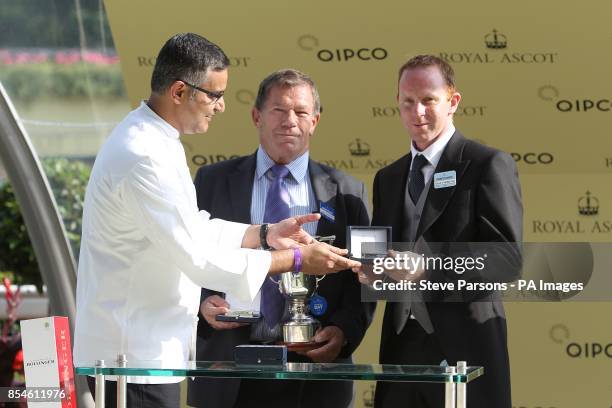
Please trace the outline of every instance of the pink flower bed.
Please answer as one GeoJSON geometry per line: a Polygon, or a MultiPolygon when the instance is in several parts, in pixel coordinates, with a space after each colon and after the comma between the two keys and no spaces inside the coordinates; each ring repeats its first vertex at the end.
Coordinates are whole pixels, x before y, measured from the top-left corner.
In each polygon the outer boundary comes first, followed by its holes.
{"type": "Polygon", "coordinates": [[[57,50],[37,50],[31,51],[7,49],[0,49],[0,64],[4,65],[27,64],[36,64],[40,63],[51,62],[62,65],[68,65],[83,62],[98,65],[113,65],[118,63],[119,59],[116,54],[105,53],[98,51],[81,51],[77,49],[57,50]]]}

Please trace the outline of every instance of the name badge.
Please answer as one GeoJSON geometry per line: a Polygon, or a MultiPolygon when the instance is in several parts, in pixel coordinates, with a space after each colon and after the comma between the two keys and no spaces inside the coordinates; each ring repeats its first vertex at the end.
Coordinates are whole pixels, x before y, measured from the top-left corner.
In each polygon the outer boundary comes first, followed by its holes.
{"type": "Polygon", "coordinates": [[[437,173],[434,174],[434,189],[440,189],[445,188],[452,187],[456,185],[456,170],[451,170],[453,171],[449,171],[437,173]]]}
{"type": "Polygon", "coordinates": [[[320,203],[320,210],[321,216],[331,222],[335,222],[335,212],[333,207],[325,203],[321,202],[320,203]]]}

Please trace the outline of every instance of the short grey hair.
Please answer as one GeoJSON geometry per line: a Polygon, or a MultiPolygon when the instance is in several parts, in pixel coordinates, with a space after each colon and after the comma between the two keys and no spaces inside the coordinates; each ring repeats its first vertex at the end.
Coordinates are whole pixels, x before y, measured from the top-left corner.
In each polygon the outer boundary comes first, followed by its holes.
{"type": "Polygon", "coordinates": [[[293,69],[283,69],[274,72],[267,76],[260,84],[255,104],[255,108],[260,111],[261,111],[269,95],[271,89],[277,86],[285,88],[290,88],[303,85],[308,85],[311,90],[314,103],[314,110],[313,114],[317,114],[321,112],[320,97],[316,86],[313,80],[306,74],[300,71],[293,69]]]}

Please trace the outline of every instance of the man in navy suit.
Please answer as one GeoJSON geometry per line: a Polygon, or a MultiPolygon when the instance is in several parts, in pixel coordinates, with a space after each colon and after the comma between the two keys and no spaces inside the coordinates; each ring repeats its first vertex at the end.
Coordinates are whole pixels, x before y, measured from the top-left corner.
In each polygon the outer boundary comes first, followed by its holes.
{"type": "MultiPolygon", "coordinates": [[[[199,206],[213,216],[235,221],[264,222],[267,196],[274,180],[273,168],[282,167],[288,173],[282,182],[290,198],[289,209],[292,215],[320,212],[323,216],[317,223],[303,226],[313,235],[336,235],[335,246],[346,247],[346,225],[369,225],[365,185],[350,176],[309,159],[309,144],[320,118],[319,94],[311,78],[299,71],[288,69],[272,73],[261,84],[251,117],[259,133],[260,146],[255,154],[203,167],[198,171],[195,181],[199,206]]],[[[312,381],[197,378],[189,382],[188,404],[197,407],[223,408],[240,407],[347,407],[352,399],[352,381],[312,381]]],[[[318,284],[317,295],[324,299],[324,306],[315,310],[322,327],[314,340],[323,344],[319,347],[301,354],[289,353],[289,361],[312,362],[350,362],[352,353],[360,343],[371,320],[374,309],[373,303],[361,303],[360,286],[355,274],[348,270],[327,276],[318,284]]],[[[273,343],[282,338],[280,324],[270,327],[262,320],[249,326],[215,321],[215,315],[225,313],[230,309],[258,309],[260,295],[252,305],[240,305],[222,293],[204,289],[202,293],[201,315],[198,327],[197,360],[232,360],[235,345],[273,343]]],[[[284,304],[284,318],[289,315],[284,304]]]]}
{"type": "MultiPolygon", "coordinates": [[[[427,270],[417,278],[446,282],[464,279],[470,282],[495,281],[512,281],[518,277],[522,258],[518,243],[522,240],[522,209],[519,180],[514,160],[507,154],[465,138],[454,126],[452,119],[462,97],[455,88],[453,68],[446,62],[435,56],[421,55],[408,60],[400,69],[397,96],[402,121],[411,138],[411,152],[379,171],[375,177],[373,201],[373,225],[387,225],[393,227],[393,241],[415,243],[423,248],[433,242],[439,255],[454,257],[453,248],[468,248],[470,243],[497,243],[488,247],[493,265],[482,273],[435,270],[427,270]]],[[[379,361],[384,364],[453,365],[462,360],[473,366],[484,366],[486,374],[468,385],[467,399],[469,408],[511,408],[509,363],[504,309],[497,291],[461,292],[459,301],[444,301],[453,294],[441,292],[425,294],[421,301],[387,302],[384,318],[379,361]]],[[[379,382],[376,390],[375,407],[412,407],[431,408],[444,406],[444,387],[440,384],[379,382]]]]}

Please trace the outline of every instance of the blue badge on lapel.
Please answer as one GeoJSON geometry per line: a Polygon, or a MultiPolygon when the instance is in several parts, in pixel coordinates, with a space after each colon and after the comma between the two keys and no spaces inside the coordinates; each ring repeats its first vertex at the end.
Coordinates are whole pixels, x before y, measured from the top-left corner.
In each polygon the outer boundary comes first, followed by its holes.
{"type": "Polygon", "coordinates": [[[457,182],[456,177],[456,173],[455,169],[450,171],[442,172],[434,174],[434,189],[439,189],[451,187],[455,186],[457,182]]]}
{"type": "Polygon", "coordinates": [[[333,207],[323,202],[320,202],[320,210],[321,216],[331,222],[335,222],[335,211],[333,207]]]}

